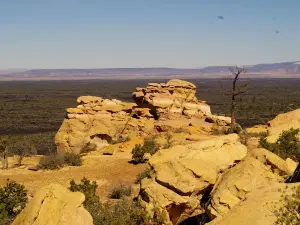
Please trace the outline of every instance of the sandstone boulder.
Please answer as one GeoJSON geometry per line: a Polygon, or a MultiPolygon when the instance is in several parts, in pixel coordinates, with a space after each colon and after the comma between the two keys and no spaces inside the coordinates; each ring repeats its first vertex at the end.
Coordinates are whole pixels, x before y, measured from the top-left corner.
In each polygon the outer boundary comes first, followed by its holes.
{"type": "Polygon", "coordinates": [[[282,132],[288,130],[292,128],[296,129],[300,128],[300,109],[299,109],[285,113],[277,115],[273,120],[269,121],[267,125],[257,125],[251,128],[248,128],[247,131],[248,133],[257,134],[262,133],[266,133],[268,134],[267,139],[267,141],[271,143],[275,143],[282,132]]]}
{"type": "Polygon", "coordinates": [[[33,198],[28,204],[24,210],[19,214],[12,224],[13,225],[93,225],[93,220],[91,216],[87,210],[83,207],[82,203],[84,202],[85,198],[83,194],[79,192],[72,192],[61,186],[56,184],[51,184],[45,187],[44,187],[37,192],[33,198]]]}
{"type": "Polygon", "coordinates": [[[58,152],[72,152],[78,154],[89,145],[96,145],[96,149],[108,148],[108,152],[114,152],[113,147],[107,147],[111,143],[115,140],[123,137],[144,137],[162,132],[177,132],[181,130],[190,134],[211,134],[215,125],[222,127],[230,125],[230,118],[222,116],[211,115],[210,106],[203,101],[198,100],[195,95],[196,91],[196,86],[190,82],[174,79],[166,83],[149,83],[146,88],[136,88],[136,92],[133,93],[133,97],[136,103],[124,102],[114,99],[104,99],[100,97],[92,96],[82,96],[77,99],[78,106],[75,108],[68,108],[66,117],[56,135],[55,140],[58,152]]]}
{"type": "Polygon", "coordinates": [[[207,140],[193,143],[192,144],[175,146],[169,149],[164,149],[159,151],[149,159],[149,163],[156,173],[154,179],[147,179],[142,181],[140,197],[141,202],[149,209],[157,207],[169,216],[167,223],[172,224],[178,224],[188,218],[194,216],[204,213],[204,208],[199,204],[203,197],[209,193],[216,181],[219,174],[236,163],[241,160],[246,156],[247,150],[245,146],[240,143],[236,134],[222,136],[207,140]]]}
{"type": "Polygon", "coordinates": [[[299,183],[290,184],[278,183],[258,188],[245,195],[245,198],[233,207],[233,209],[221,219],[215,219],[207,225],[267,225],[274,225],[277,219],[276,215],[273,210],[279,209],[282,204],[281,200],[284,195],[290,196],[294,193],[293,191],[293,187],[299,187],[299,183]]]}
{"type": "Polygon", "coordinates": [[[211,115],[210,107],[203,101],[198,101],[195,95],[196,91],[196,86],[189,82],[177,79],[173,79],[165,84],[149,83],[146,88],[137,88],[133,94],[133,98],[139,107],[144,108],[148,108],[155,112],[159,117],[174,118],[182,116],[180,115],[185,115],[189,117],[196,116],[202,116],[211,115]]]}
{"type": "Polygon", "coordinates": [[[271,186],[286,180],[282,177],[291,175],[287,163],[282,159],[276,155],[264,149],[255,149],[239,163],[234,167],[225,172],[219,179],[214,188],[211,194],[211,200],[208,209],[211,218],[219,217],[220,218],[230,212],[232,208],[245,198],[246,194],[262,186],[271,186]]]}

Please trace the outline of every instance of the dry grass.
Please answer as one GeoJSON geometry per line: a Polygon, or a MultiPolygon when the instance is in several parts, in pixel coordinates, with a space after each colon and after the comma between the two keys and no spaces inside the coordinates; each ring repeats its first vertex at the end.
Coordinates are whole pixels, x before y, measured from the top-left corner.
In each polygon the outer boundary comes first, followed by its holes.
{"type": "MultiPolygon", "coordinates": [[[[8,178],[17,182],[25,185],[30,195],[33,195],[37,190],[46,185],[52,183],[57,183],[69,188],[69,182],[73,179],[76,181],[80,181],[84,176],[91,180],[96,180],[98,185],[97,194],[102,198],[107,198],[108,195],[112,187],[117,185],[121,182],[125,182],[129,184],[134,184],[137,175],[145,169],[148,166],[144,164],[138,165],[134,165],[127,162],[131,160],[131,154],[127,153],[119,153],[116,155],[110,156],[102,155],[97,152],[95,152],[83,157],[83,165],[79,167],[67,167],[54,171],[31,171],[26,168],[11,168],[5,171],[0,169],[0,186],[4,184],[8,178]]],[[[31,157],[29,158],[25,158],[23,165],[27,166],[36,165],[39,161],[40,157],[31,157]]],[[[10,158],[10,165],[13,165],[13,162],[17,159],[10,158]]]]}

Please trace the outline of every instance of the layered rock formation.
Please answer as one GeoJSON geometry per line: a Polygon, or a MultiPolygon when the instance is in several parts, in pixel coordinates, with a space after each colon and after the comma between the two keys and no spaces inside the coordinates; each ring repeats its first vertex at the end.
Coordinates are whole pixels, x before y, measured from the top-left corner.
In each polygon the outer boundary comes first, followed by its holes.
{"type": "Polygon", "coordinates": [[[174,79],[166,83],[149,83],[146,88],[137,88],[133,94],[133,98],[140,108],[148,108],[155,114],[160,118],[164,117],[169,119],[181,117],[181,115],[190,116],[197,116],[201,117],[206,116],[210,116],[211,114],[210,106],[203,101],[199,101],[195,96],[196,90],[196,86],[190,82],[174,79]]]}
{"type": "Polygon", "coordinates": [[[219,117],[211,114],[209,106],[203,101],[199,101],[195,96],[196,88],[194,84],[185,81],[174,79],[165,84],[150,83],[146,88],[137,88],[133,95],[133,97],[136,103],[123,102],[115,99],[111,100],[93,96],[82,96],[77,99],[78,107],[67,109],[67,115],[55,137],[55,141],[58,151],[80,153],[83,148],[90,144],[94,144],[99,148],[107,146],[112,140],[124,137],[144,137],[157,132],[169,131],[174,131],[181,128],[190,134],[196,133],[197,134],[209,133],[214,126],[228,126],[230,122],[230,118],[224,117],[219,117]]]}
{"type": "Polygon", "coordinates": [[[61,186],[56,184],[51,184],[38,191],[30,202],[26,207],[17,217],[12,224],[13,225],[77,225],[93,225],[93,220],[91,216],[87,210],[82,205],[85,199],[85,197],[82,193],[78,192],[72,192],[61,186]]]}
{"type": "MultiPolygon", "coordinates": [[[[278,156],[264,149],[257,149],[250,151],[252,152],[233,168],[227,171],[223,174],[215,185],[213,190],[211,193],[211,200],[208,209],[212,220],[216,217],[220,218],[230,212],[232,208],[245,198],[246,194],[258,188],[265,186],[272,186],[285,181],[284,177],[291,175],[291,170],[287,162],[282,159],[278,156]]],[[[295,170],[296,166],[295,164],[293,170],[295,170]]]]}
{"type": "Polygon", "coordinates": [[[182,146],[178,145],[169,149],[162,149],[149,159],[149,163],[154,170],[156,176],[151,179],[143,179],[141,186],[140,200],[150,212],[154,208],[159,208],[167,217],[166,224],[178,224],[188,218],[194,216],[204,213],[205,211],[203,207],[200,203],[204,198],[208,196],[220,173],[235,164],[246,156],[247,151],[246,147],[239,142],[237,134],[223,136],[182,146]]]}
{"type": "Polygon", "coordinates": [[[249,133],[256,133],[256,134],[265,132],[268,134],[267,139],[267,141],[271,143],[275,143],[277,140],[280,134],[284,131],[291,129],[291,128],[298,129],[300,128],[300,109],[299,109],[285,113],[277,115],[273,120],[269,121],[267,125],[258,125],[251,128],[248,128],[247,131],[249,133]]]}
{"type": "Polygon", "coordinates": [[[286,196],[292,196],[294,193],[294,188],[299,187],[300,183],[290,184],[281,184],[277,183],[269,186],[265,186],[258,188],[247,194],[243,200],[239,203],[227,214],[221,219],[215,219],[207,225],[268,225],[274,225],[277,220],[276,213],[273,212],[282,206],[282,202],[283,194],[286,196]]]}

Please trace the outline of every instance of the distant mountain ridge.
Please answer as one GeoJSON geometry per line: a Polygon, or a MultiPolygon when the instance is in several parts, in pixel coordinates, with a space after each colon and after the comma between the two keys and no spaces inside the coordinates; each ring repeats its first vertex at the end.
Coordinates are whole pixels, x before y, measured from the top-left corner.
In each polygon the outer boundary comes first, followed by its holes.
{"type": "MultiPolygon", "coordinates": [[[[190,77],[211,77],[208,75],[214,75],[229,74],[229,68],[232,66],[210,66],[208,67],[193,69],[165,68],[161,67],[155,68],[115,68],[93,69],[35,69],[18,72],[9,73],[3,74],[0,73],[1,78],[30,78],[57,79],[61,77],[64,78],[94,78],[106,78],[125,77],[127,76],[139,78],[139,77],[143,78],[152,76],[157,77],[173,76],[190,77]]],[[[296,61],[291,62],[286,62],[267,64],[259,64],[247,66],[247,74],[260,74],[270,76],[270,74],[274,74],[277,76],[279,74],[283,76],[287,74],[291,75],[295,75],[296,77],[300,77],[300,62],[296,61]]]]}

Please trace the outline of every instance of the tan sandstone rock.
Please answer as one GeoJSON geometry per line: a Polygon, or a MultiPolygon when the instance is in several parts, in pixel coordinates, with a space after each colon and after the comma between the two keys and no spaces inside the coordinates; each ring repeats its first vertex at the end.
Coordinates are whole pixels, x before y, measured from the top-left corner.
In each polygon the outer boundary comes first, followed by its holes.
{"type": "Polygon", "coordinates": [[[279,201],[282,199],[283,192],[284,190],[285,195],[291,196],[293,194],[292,187],[299,187],[299,183],[290,184],[279,183],[261,187],[259,187],[246,195],[244,199],[234,206],[232,210],[221,219],[215,219],[207,225],[274,225],[277,219],[274,210],[278,209],[283,204],[279,201]]]}
{"type": "Polygon", "coordinates": [[[267,139],[267,141],[271,143],[275,143],[282,132],[288,130],[292,128],[296,129],[300,128],[300,109],[296,109],[296,110],[281,114],[277,115],[273,120],[269,121],[267,125],[257,125],[251,128],[247,128],[247,132],[251,134],[267,133],[268,134],[267,139]]]}
{"type": "Polygon", "coordinates": [[[219,217],[220,218],[230,212],[234,206],[245,199],[246,194],[260,187],[275,185],[280,182],[284,182],[285,180],[282,176],[290,174],[287,164],[283,159],[265,149],[255,149],[246,157],[234,167],[225,172],[219,179],[215,186],[211,194],[211,201],[208,208],[211,218],[219,217]]]}
{"type": "MultiPolygon", "coordinates": [[[[139,137],[145,137],[162,132],[172,132],[176,133],[180,130],[187,133],[197,135],[210,134],[213,130],[214,125],[221,126],[221,128],[230,124],[230,118],[221,116],[212,115],[210,111],[210,106],[203,101],[197,99],[195,95],[196,91],[196,86],[190,82],[174,79],[166,83],[149,83],[146,88],[136,88],[136,92],[133,93],[133,97],[136,103],[124,102],[114,99],[104,99],[100,97],[92,96],[82,96],[77,99],[78,106],[75,108],[68,108],[66,117],[56,135],[55,140],[58,152],[71,152],[79,154],[86,145],[93,144],[99,149],[107,147],[107,153],[115,153],[115,147],[109,146],[116,139],[128,137],[132,138],[139,137]]],[[[196,140],[191,137],[190,140],[196,140]]]]}
{"type": "Polygon", "coordinates": [[[24,210],[19,214],[12,224],[13,225],[93,225],[93,220],[91,216],[87,210],[83,207],[82,203],[84,202],[85,198],[83,194],[79,192],[72,192],[61,186],[57,184],[51,184],[45,187],[44,187],[37,192],[33,198],[28,204],[24,210]]]}
{"type": "Polygon", "coordinates": [[[153,168],[155,172],[155,179],[151,179],[143,180],[141,187],[141,191],[140,198],[144,205],[149,209],[157,207],[167,214],[169,219],[166,223],[173,224],[178,224],[186,219],[203,213],[204,209],[200,205],[200,201],[204,195],[210,191],[215,183],[219,174],[245,157],[247,152],[246,147],[239,142],[239,138],[236,134],[232,134],[190,144],[186,145],[181,145],[175,146],[169,149],[164,149],[159,151],[149,159],[149,163],[153,168]]]}

